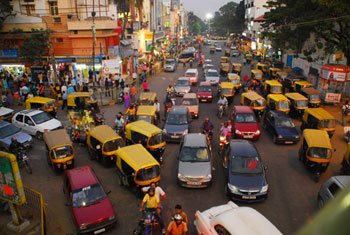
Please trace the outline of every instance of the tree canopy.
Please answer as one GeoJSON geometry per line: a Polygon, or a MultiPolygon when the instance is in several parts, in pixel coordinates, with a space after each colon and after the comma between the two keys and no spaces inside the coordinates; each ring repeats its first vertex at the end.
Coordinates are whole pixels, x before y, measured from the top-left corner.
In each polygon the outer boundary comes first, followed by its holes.
{"type": "MultiPolygon", "coordinates": [[[[303,52],[302,49],[305,42],[313,38],[310,42],[314,44],[314,47],[320,48],[324,48],[326,53],[343,52],[347,60],[348,65],[350,65],[350,1],[346,0],[284,0],[272,1],[267,1],[267,5],[271,10],[265,14],[266,21],[264,25],[265,30],[272,41],[275,48],[288,49],[292,49],[299,53],[303,52]]],[[[315,50],[311,49],[311,52],[304,52],[304,54],[310,54],[315,50]]]]}
{"type": "Polygon", "coordinates": [[[50,32],[46,30],[40,29],[32,29],[31,33],[29,37],[25,37],[23,44],[23,45],[20,49],[20,56],[27,62],[35,64],[36,63],[41,61],[43,56],[44,57],[49,55],[49,36],[50,32]]]}
{"type": "Polygon", "coordinates": [[[11,0],[1,0],[0,3],[0,30],[2,27],[3,23],[6,19],[6,18],[12,14],[13,9],[10,3],[11,0]]]}
{"type": "Polygon", "coordinates": [[[188,15],[188,28],[189,34],[193,35],[197,35],[203,33],[205,31],[206,27],[205,23],[197,16],[192,12],[189,12],[188,15]]]}

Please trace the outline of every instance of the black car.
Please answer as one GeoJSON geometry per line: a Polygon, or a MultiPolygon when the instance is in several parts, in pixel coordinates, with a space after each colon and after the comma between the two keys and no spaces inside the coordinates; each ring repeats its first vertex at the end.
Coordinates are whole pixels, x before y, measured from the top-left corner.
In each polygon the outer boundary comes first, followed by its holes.
{"type": "Polygon", "coordinates": [[[299,142],[300,138],[300,134],[289,116],[285,113],[281,111],[274,111],[276,110],[267,112],[265,116],[263,121],[263,125],[266,130],[272,134],[274,143],[285,144],[295,144],[299,142]]]}
{"type": "Polygon", "coordinates": [[[170,110],[168,114],[165,122],[164,129],[166,133],[166,141],[179,142],[180,142],[183,136],[186,135],[189,131],[189,125],[191,120],[191,116],[189,111],[187,107],[185,106],[173,106],[170,110]]]}
{"type": "Polygon", "coordinates": [[[236,140],[231,140],[230,145],[224,157],[224,167],[227,171],[227,177],[226,194],[231,200],[238,201],[253,201],[251,202],[266,200],[268,193],[268,183],[266,177],[266,166],[263,166],[259,153],[254,144],[248,140],[234,139],[236,140]]]}

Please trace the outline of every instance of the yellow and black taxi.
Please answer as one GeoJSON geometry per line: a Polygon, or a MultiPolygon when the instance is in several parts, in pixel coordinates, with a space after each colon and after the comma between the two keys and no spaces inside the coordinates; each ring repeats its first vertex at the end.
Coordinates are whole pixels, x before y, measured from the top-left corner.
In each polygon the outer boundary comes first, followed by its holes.
{"type": "Polygon", "coordinates": [[[331,114],[329,112],[322,108],[309,108],[304,111],[304,113],[302,119],[301,129],[317,129],[327,131],[327,132],[331,138],[332,137],[335,131],[336,123],[336,118],[331,114]]]}

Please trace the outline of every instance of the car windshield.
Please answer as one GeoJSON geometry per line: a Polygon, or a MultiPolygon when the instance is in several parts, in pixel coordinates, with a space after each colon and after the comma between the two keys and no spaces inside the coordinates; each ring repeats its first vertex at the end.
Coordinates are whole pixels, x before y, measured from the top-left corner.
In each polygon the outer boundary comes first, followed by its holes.
{"type": "Polygon", "coordinates": [[[319,94],[314,94],[309,96],[311,102],[312,101],[319,101],[320,99],[320,98],[319,94]]]}
{"type": "Polygon", "coordinates": [[[324,128],[335,128],[336,124],[336,123],[335,119],[324,119],[326,120],[321,120],[319,123],[319,127],[324,128]]]}
{"type": "Polygon", "coordinates": [[[297,102],[297,107],[307,107],[308,105],[308,101],[306,100],[300,100],[298,101],[297,102]]]}
{"type": "Polygon", "coordinates": [[[263,169],[258,157],[248,156],[232,156],[231,163],[231,172],[234,174],[261,174],[263,169]]]}
{"type": "Polygon", "coordinates": [[[179,157],[180,161],[187,162],[208,162],[210,159],[209,154],[207,148],[203,147],[183,147],[179,157]]]}
{"type": "Polygon", "coordinates": [[[166,121],[166,124],[173,125],[181,125],[188,124],[188,122],[186,114],[177,114],[169,113],[166,121]]]}
{"type": "Polygon", "coordinates": [[[52,117],[45,112],[41,112],[37,114],[32,116],[33,121],[37,124],[37,125],[48,121],[52,119],[52,117]]]}
{"type": "Polygon", "coordinates": [[[170,64],[171,65],[175,63],[175,61],[173,60],[166,60],[166,64],[170,64]]]}
{"type": "Polygon", "coordinates": [[[163,132],[156,134],[150,137],[149,141],[149,145],[151,146],[154,146],[162,143],[165,142],[165,133],[163,132]]]}
{"type": "Polygon", "coordinates": [[[210,86],[201,86],[198,88],[198,92],[211,92],[212,90],[210,86]]]}
{"type": "Polygon", "coordinates": [[[149,99],[142,99],[141,101],[141,105],[153,105],[154,103],[154,101],[149,99]]]}
{"type": "Polygon", "coordinates": [[[138,115],[137,118],[137,120],[143,120],[147,122],[152,123],[152,116],[150,116],[138,115]]]}
{"type": "Polygon", "coordinates": [[[190,81],[188,80],[178,80],[177,82],[177,86],[190,86],[190,81]]]}
{"type": "Polygon", "coordinates": [[[264,99],[257,99],[259,100],[254,100],[253,105],[255,107],[261,107],[266,105],[266,100],[264,99]]]}
{"type": "Polygon", "coordinates": [[[262,74],[260,73],[256,73],[254,74],[255,78],[260,79],[258,78],[262,78],[262,74]]]}
{"type": "Polygon", "coordinates": [[[183,99],[182,104],[182,105],[189,106],[198,105],[198,103],[197,99],[193,98],[186,98],[188,99],[183,99]]]}
{"type": "Polygon", "coordinates": [[[278,118],[280,119],[276,119],[275,125],[277,126],[275,127],[294,127],[294,125],[292,121],[290,119],[286,118],[278,118]]]}
{"type": "Polygon", "coordinates": [[[308,152],[308,155],[311,157],[318,158],[322,158],[326,159],[331,157],[331,150],[327,148],[311,147],[308,152]]]}
{"type": "Polygon", "coordinates": [[[252,113],[240,113],[236,115],[236,122],[239,123],[256,123],[256,119],[254,114],[252,113]]]}
{"type": "Polygon", "coordinates": [[[282,101],[284,100],[278,102],[278,108],[281,109],[288,109],[289,107],[289,102],[287,101],[282,101]]]}
{"type": "Polygon", "coordinates": [[[109,141],[105,143],[104,143],[103,147],[103,151],[105,152],[109,152],[114,151],[120,148],[122,144],[122,140],[120,139],[114,139],[109,141]]]}
{"type": "Polygon", "coordinates": [[[55,159],[60,159],[68,157],[72,155],[73,154],[73,150],[71,146],[64,146],[62,147],[54,148],[52,152],[55,159]]]}
{"type": "Polygon", "coordinates": [[[73,191],[72,200],[73,207],[76,208],[89,206],[97,203],[104,199],[106,196],[106,194],[100,184],[97,184],[89,186],[73,191]]]}
{"type": "Polygon", "coordinates": [[[189,72],[187,74],[186,72],[186,77],[194,77],[197,75],[195,73],[189,72]]]}
{"type": "Polygon", "coordinates": [[[218,77],[219,76],[217,72],[215,71],[208,71],[207,76],[210,77],[218,77]]]}
{"type": "Polygon", "coordinates": [[[148,168],[144,168],[139,170],[136,175],[136,180],[141,181],[146,181],[151,180],[159,176],[160,174],[160,170],[158,165],[155,165],[148,168]]]}
{"type": "Polygon", "coordinates": [[[231,79],[231,81],[234,85],[238,85],[240,82],[240,80],[238,79],[231,79]]]}
{"type": "Polygon", "coordinates": [[[282,87],[280,86],[271,86],[271,92],[276,93],[282,93],[282,87]]]}
{"type": "Polygon", "coordinates": [[[20,132],[21,129],[11,124],[7,124],[9,125],[6,125],[0,128],[0,138],[5,138],[9,136],[13,135],[19,132],[20,132]]]}

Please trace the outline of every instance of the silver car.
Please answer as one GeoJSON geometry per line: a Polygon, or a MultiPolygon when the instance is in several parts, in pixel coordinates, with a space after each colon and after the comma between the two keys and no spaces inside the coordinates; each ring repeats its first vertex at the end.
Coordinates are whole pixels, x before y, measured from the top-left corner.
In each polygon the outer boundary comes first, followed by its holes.
{"type": "Polygon", "coordinates": [[[194,188],[202,188],[210,186],[212,182],[212,154],[211,149],[208,143],[205,135],[200,133],[190,133],[184,136],[180,144],[180,151],[178,157],[178,170],[177,181],[179,185],[183,187],[194,188]]]}
{"type": "Polygon", "coordinates": [[[15,137],[19,143],[23,144],[25,148],[30,148],[32,145],[32,141],[33,143],[32,137],[28,134],[21,131],[21,129],[10,123],[5,121],[0,121],[0,149],[3,150],[8,151],[13,137],[15,137]]]}
{"type": "Polygon", "coordinates": [[[318,194],[317,201],[318,208],[322,208],[327,202],[334,198],[335,194],[339,191],[345,188],[350,186],[350,176],[341,175],[338,176],[334,176],[328,179],[322,186],[318,194]]]}
{"type": "Polygon", "coordinates": [[[166,59],[164,66],[164,71],[169,72],[175,72],[176,68],[176,60],[174,59],[166,59]]]}
{"type": "Polygon", "coordinates": [[[175,93],[178,96],[183,96],[185,94],[190,92],[191,91],[190,78],[188,77],[182,77],[178,78],[177,82],[174,87],[175,93]]]}

